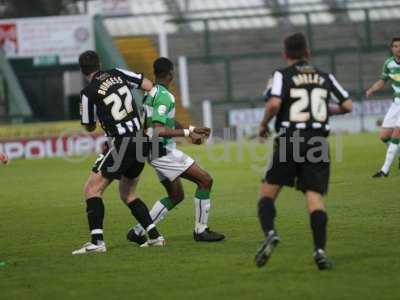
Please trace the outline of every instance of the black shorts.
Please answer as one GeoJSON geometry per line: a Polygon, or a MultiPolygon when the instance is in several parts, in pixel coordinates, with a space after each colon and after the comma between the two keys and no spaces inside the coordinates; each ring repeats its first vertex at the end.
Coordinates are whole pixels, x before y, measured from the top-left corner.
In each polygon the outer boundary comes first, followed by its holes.
{"type": "Polygon", "coordinates": [[[133,179],[140,175],[144,167],[148,154],[147,143],[141,143],[140,145],[131,137],[119,137],[117,138],[112,138],[105,146],[105,148],[102,154],[100,154],[93,167],[92,171],[96,173],[100,172],[106,178],[112,180],[116,179],[119,180],[122,176],[133,179]]]}
{"type": "Polygon", "coordinates": [[[295,186],[299,190],[304,192],[309,191],[314,191],[325,195],[328,191],[330,171],[329,145],[326,137],[327,133],[316,131],[304,131],[298,130],[296,131],[286,131],[274,140],[274,150],[272,159],[265,175],[264,181],[273,184],[292,187],[295,186]],[[297,142],[297,146],[293,145],[297,142]]]}

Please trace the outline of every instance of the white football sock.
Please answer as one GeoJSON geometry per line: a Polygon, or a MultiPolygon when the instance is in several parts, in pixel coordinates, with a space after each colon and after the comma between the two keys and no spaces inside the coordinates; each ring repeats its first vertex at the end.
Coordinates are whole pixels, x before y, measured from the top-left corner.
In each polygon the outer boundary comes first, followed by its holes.
{"type": "MultiPolygon", "coordinates": [[[[154,225],[158,224],[161,220],[165,218],[169,211],[160,201],[157,201],[153,206],[151,210],[150,211],[150,215],[152,219],[154,225]]],[[[139,224],[137,224],[134,228],[135,233],[140,236],[145,236],[146,232],[143,227],[139,224]]]]}
{"type": "Polygon", "coordinates": [[[200,233],[204,232],[208,227],[208,222],[210,206],[211,206],[210,199],[202,199],[194,198],[195,209],[196,213],[196,219],[195,232],[199,234],[200,233]]]}
{"type": "Polygon", "coordinates": [[[393,161],[397,154],[399,150],[399,144],[390,143],[388,148],[387,151],[385,161],[383,166],[381,170],[383,172],[386,174],[388,173],[393,162],[393,161]]]}
{"type": "MultiPolygon", "coordinates": [[[[388,148],[391,143],[389,138],[388,142],[385,143],[388,148]]],[[[400,146],[398,149],[398,155],[400,155],[400,146]]]]}
{"type": "Polygon", "coordinates": [[[157,201],[152,208],[150,212],[150,215],[155,225],[159,223],[162,219],[163,220],[168,213],[170,211],[159,201],[157,201]]]}
{"type": "Polygon", "coordinates": [[[140,236],[144,236],[146,233],[146,232],[142,226],[140,226],[142,225],[138,223],[138,224],[133,227],[135,228],[133,228],[136,234],[136,235],[140,236]]]}

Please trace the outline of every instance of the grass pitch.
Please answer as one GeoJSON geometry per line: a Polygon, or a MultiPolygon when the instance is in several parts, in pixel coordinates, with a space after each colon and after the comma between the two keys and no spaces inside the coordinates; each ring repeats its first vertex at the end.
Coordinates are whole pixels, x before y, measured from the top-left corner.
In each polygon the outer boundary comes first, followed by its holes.
{"type": "MultiPolygon", "coordinates": [[[[383,162],[385,148],[372,133],[343,137],[343,162],[334,162],[329,195],[326,200],[329,214],[329,232],[328,251],[335,264],[335,270],[326,272],[318,272],[312,260],[312,240],[303,198],[300,193],[287,189],[281,194],[277,206],[278,211],[277,226],[282,240],[266,268],[257,269],[254,264],[254,255],[262,236],[256,216],[257,191],[265,162],[265,146],[249,144],[238,147],[233,144],[216,146],[207,152],[204,147],[188,147],[183,149],[200,160],[200,164],[211,172],[215,180],[210,221],[211,228],[227,234],[226,241],[216,244],[200,244],[193,241],[192,234],[194,215],[193,199],[194,186],[185,182],[186,198],[159,226],[167,241],[167,248],[142,249],[126,241],[125,235],[133,220],[129,211],[118,198],[115,184],[104,196],[106,208],[105,236],[109,252],[103,254],[73,257],[70,252],[88,240],[88,233],[82,189],[94,157],[80,163],[69,163],[61,159],[26,161],[15,161],[9,166],[0,168],[0,259],[7,261],[7,265],[0,268],[0,299],[231,299],[400,299],[400,234],[400,201],[399,190],[400,172],[395,165],[388,179],[372,180],[371,176],[383,162]],[[224,150],[231,155],[222,156],[224,150]]],[[[164,193],[152,169],[147,166],[141,180],[139,192],[150,208],[164,193]]],[[[335,137],[330,140],[335,145],[335,137]]]]}

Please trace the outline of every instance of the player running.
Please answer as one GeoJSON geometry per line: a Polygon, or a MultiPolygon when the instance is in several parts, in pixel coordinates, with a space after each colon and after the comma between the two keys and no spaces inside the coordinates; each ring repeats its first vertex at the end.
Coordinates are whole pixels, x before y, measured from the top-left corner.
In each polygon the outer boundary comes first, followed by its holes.
{"type": "MultiPolygon", "coordinates": [[[[196,128],[192,126],[184,130],[175,119],[175,98],[168,89],[173,79],[173,64],[169,59],[161,57],[154,62],[154,73],[156,80],[156,91],[155,96],[147,95],[144,101],[144,106],[146,113],[147,132],[149,136],[157,135],[161,140],[166,150],[166,155],[158,158],[151,158],[150,161],[156,172],[168,195],[156,202],[150,212],[154,225],[159,222],[179,203],[184,200],[184,193],[180,177],[186,179],[196,184],[197,188],[194,199],[196,220],[193,235],[195,241],[214,242],[220,241],[224,239],[224,235],[210,230],[208,226],[209,211],[211,205],[210,196],[213,180],[211,176],[204,170],[190,157],[176,148],[176,144],[173,139],[175,137],[190,137],[194,144],[200,144],[203,137],[208,137],[210,133],[210,128],[196,128]]],[[[145,229],[139,224],[128,232],[127,238],[131,241],[141,244],[146,243],[145,229]]]]}
{"type": "Polygon", "coordinates": [[[382,167],[377,173],[373,175],[373,178],[387,177],[391,166],[397,154],[400,150],[400,37],[394,37],[391,43],[392,56],[386,60],[383,66],[382,73],[379,80],[374,83],[366,92],[366,96],[368,97],[374,93],[382,89],[387,81],[391,80],[394,93],[394,99],[392,104],[385,116],[380,133],[380,138],[384,143],[388,144],[388,147],[384,163],[382,167]]]}
{"type": "Polygon", "coordinates": [[[103,237],[103,230],[104,208],[102,197],[105,190],[115,178],[119,181],[119,189],[120,197],[130,209],[132,214],[144,228],[149,237],[148,246],[161,246],[165,244],[164,238],[160,235],[152,221],[147,206],[138,197],[135,193],[135,188],[143,168],[146,154],[143,146],[144,134],[139,119],[138,112],[130,88],[140,88],[150,92],[154,85],[141,74],[116,68],[110,70],[100,71],[100,59],[95,51],[86,51],[80,55],[79,60],[81,71],[89,81],[88,86],[81,91],[81,102],[82,108],[81,123],[90,132],[96,129],[96,118],[100,121],[101,126],[111,141],[104,153],[99,156],[85,185],[84,194],[86,201],[86,209],[91,237],[91,241],[72,253],[74,254],[84,254],[94,252],[106,252],[106,247],[103,237]]]}
{"type": "Polygon", "coordinates": [[[352,108],[352,102],[349,98],[349,94],[343,89],[332,74],[326,74],[308,63],[309,53],[305,36],[301,33],[296,33],[286,38],[284,42],[284,54],[288,67],[275,71],[269,99],[266,104],[265,114],[260,126],[259,136],[265,138],[269,136],[268,125],[272,118],[276,116],[275,129],[278,133],[275,143],[272,161],[260,188],[260,198],[258,204],[258,217],[266,238],[259,248],[256,255],[255,260],[258,267],[264,266],[267,262],[279,240],[274,224],[276,213],[275,202],[283,186],[296,187],[305,194],[310,219],[314,242],[314,260],[320,270],[329,269],[331,265],[325,252],[325,247],[327,236],[327,223],[328,219],[322,197],[327,193],[330,173],[329,146],[326,138],[329,133],[329,114],[338,114],[350,112],[352,108]],[[327,106],[332,93],[338,100],[340,105],[327,106]]]}

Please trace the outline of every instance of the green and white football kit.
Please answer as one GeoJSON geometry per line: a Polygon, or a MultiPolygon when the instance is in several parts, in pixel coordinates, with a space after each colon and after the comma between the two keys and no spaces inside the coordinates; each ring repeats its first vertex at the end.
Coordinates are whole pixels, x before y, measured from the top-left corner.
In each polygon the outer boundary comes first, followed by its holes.
{"type": "MultiPolygon", "coordinates": [[[[146,115],[147,135],[151,138],[153,135],[153,123],[159,123],[171,129],[175,129],[175,98],[172,93],[169,92],[168,89],[161,85],[156,85],[157,90],[154,96],[155,97],[147,96],[144,103],[144,107],[146,115]]],[[[162,144],[166,147],[167,155],[153,159],[150,157],[149,162],[155,169],[160,181],[168,180],[173,181],[188,169],[194,163],[193,159],[178,149],[176,148],[176,144],[172,137],[162,137],[162,144]]]]}
{"type": "MultiPolygon", "coordinates": [[[[170,129],[175,129],[175,97],[169,92],[167,88],[159,84],[156,87],[156,92],[151,95],[146,95],[143,107],[145,108],[146,120],[147,134],[151,139],[154,131],[153,127],[154,123],[159,123],[170,129]]],[[[160,181],[168,180],[172,182],[180,176],[196,162],[193,159],[181,151],[177,149],[175,141],[170,137],[162,137],[161,141],[166,149],[166,155],[155,158],[149,157],[149,162],[156,171],[160,181]]],[[[198,190],[195,195],[196,219],[196,231],[204,231],[207,227],[210,204],[209,191],[198,190]]],[[[162,220],[175,205],[168,196],[155,203],[150,213],[155,225],[162,220]]],[[[133,229],[139,237],[144,234],[143,228],[138,224],[133,229]]]]}
{"type": "MultiPolygon", "coordinates": [[[[176,144],[172,137],[164,137],[160,139],[166,150],[166,155],[154,158],[150,157],[149,162],[154,168],[164,186],[170,185],[171,188],[175,183],[180,185],[180,182],[173,182],[179,177],[195,163],[193,159],[181,151],[176,148],[176,144]]],[[[144,107],[146,114],[147,135],[152,138],[155,124],[158,123],[170,129],[175,129],[175,99],[165,86],[158,84],[156,87],[156,91],[146,96],[144,103],[144,107]]],[[[210,230],[208,226],[208,221],[211,204],[210,195],[211,191],[211,187],[202,187],[198,186],[194,195],[195,217],[195,227],[193,233],[194,241],[213,242],[217,242],[225,239],[224,235],[210,230]]],[[[177,202],[168,196],[161,199],[155,203],[150,211],[150,215],[154,224],[157,224],[169,214],[169,213],[182,199],[177,202]]],[[[127,239],[141,245],[147,240],[144,235],[145,231],[141,225],[137,224],[127,233],[127,239]]],[[[189,136],[191,131],[196,129],[191,125],[188,129],[183,129],[185,136],[189,136]]]]}
{"type": "Polygon", "coordinates": [[[380,78],[385,81],[391,80],[392,86],[394,93],[394,99],[392,104],[385,116],[382,126],[384,128],[391,128],[400,127],[400,62],[397,62],[395,57],[393,56],[385,61],[380,78]]]}
{"type": "MultiPolygon", "coordinates": [[[[394,93],[394,100],[385,116],[382,127],[388,129],[400,128],[400,61],[399,63],[393,55],[385,61],[380,79],[385,81],[391,80],[392,86],[394,93]]],[[[396,156],[400,150],[400,139],[393,137],[387,140],[388,147],[385,158],[385,161],[381,169],[371,177],[375,178],[379,178],[388,176],[389,171],[392,164],[396,156]]]]}

